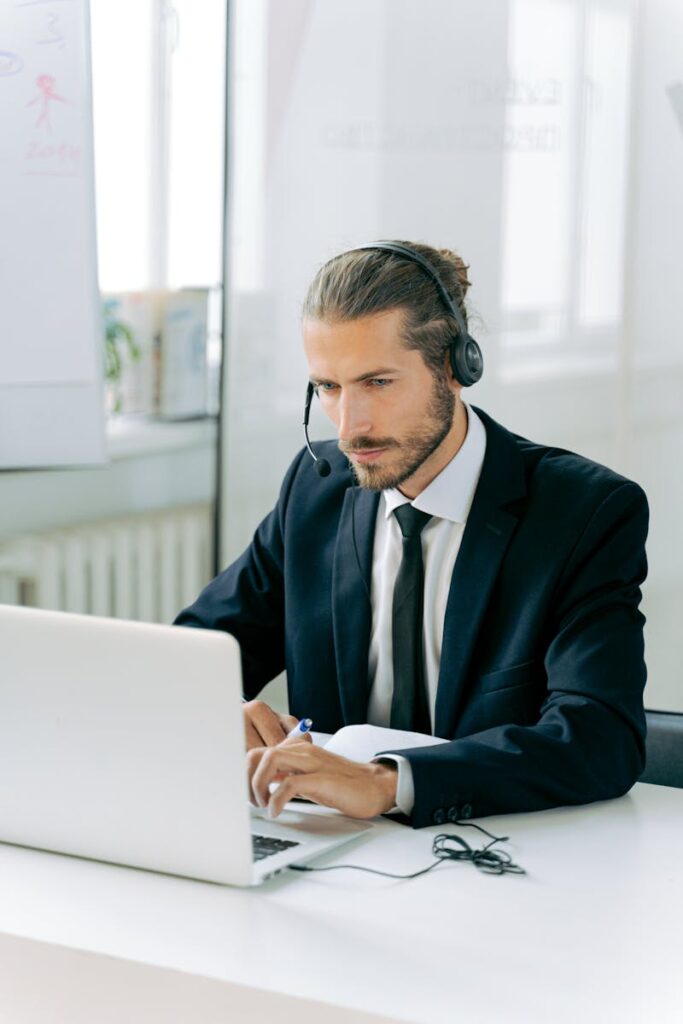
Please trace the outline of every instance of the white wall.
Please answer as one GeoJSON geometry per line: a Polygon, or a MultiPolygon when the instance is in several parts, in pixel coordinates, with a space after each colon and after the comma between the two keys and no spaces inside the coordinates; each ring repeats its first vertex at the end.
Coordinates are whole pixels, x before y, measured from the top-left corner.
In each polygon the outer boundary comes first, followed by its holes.
{"type": "MultiPolygon", "coordinates": [[[[372,238],[400,237],[451,246],[471,265],[471,326],[485,348],[486,375],[469,396],[507,426],[539,441],[563,445],[606,463],[643,484],[651,500],[650,574],[643,604],[648,617],[649,705],[683,710],[683,651],[676,632],[683,608],[683,548],[678,543],[677,522],[683,488],[678,456],[683,440],[683,381],[677,310],[683,228],[683,127],[676,117],[666,87],[683,80],[683,7],[675,0],[592,0],[481,0],[476,5],[460,0],[236,0],[232,39],[232,197],[225,433],[224,562],[240,551],[275,497],[283,471],[302,441],[300,424],[307,371],[300,346],[299,308],[308,283],[320,262],[344,248],[372,238]]],[[[329,427],[314,417],[312,436],[330,436],[329,427]]]]}

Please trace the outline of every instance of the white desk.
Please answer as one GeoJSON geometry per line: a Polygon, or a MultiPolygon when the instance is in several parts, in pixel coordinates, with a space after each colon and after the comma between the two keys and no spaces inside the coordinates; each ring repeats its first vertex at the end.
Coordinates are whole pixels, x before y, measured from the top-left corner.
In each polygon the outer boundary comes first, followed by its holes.
{"type": "MultiPolygon", "coordinates": [[[[79,974],[100,976],[99,998],[107,1003],[107,983],[145,987],[147,1003],[143,1016],[121,1012],[116,1019],[128,1021],[225,1020],[225,1005],[233,1005],[237,1022],[249,1016],[240,1012],[252,986],[259,1000],[283,1008],[278,1020],[290,1020],[286,996],[298,996],[399,1021],[510,1024],[601,1022],[679,1024],[683,1017],[683,791],[639,784],[621,800],[584,807],[482,820],[493,833],[512,835],[511,854],[529,873],[525,876],[486,877],[469,864],[444,864],[416,881],[400,882],[351,871],[279,876],[257,890],[237,890],[0,845],[0,966],[0,1019],[25,1024],[88,1020],[72,1013],[79,974]],[[207,992],[222,995],[224,1012],[173,1016],[167,1006],[207,1006],[207,992]],[[63,983],[51,988],[50,1010],[35,1011],[36,989],[59,975],[63,983]],[[117,966],[131,981],[115,982],[116,964],[101,956],[83,957],[60,946],[123,959],[117,966]],[[184,986],[182,998],[170,999],[178,984],[184,986]],[[21,943],[13,935],[49,944],[21,943]]],[[[372,837],[360,839],[336,855],[340,860],[398,872],[414,871],[430,862],[432,834],[454,827],[414,831],[381,819],[372,837]]],[[[290,1017],[302,1021],[366,1020],[365,1016],[315,1008],[315,1014],[290,1017]]],[[[476,830],[466,829],[461,834],[478,845],[476,830]]]]}

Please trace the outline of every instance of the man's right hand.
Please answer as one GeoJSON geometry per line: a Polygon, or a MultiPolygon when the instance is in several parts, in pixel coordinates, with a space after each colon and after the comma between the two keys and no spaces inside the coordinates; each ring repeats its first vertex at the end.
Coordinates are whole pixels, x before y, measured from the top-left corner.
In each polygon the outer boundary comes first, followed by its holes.
{"type": "Polygon", "coordinates": [[[275,746],[283,741],[291,730],[298,724],[299,720],[294,716],[277,713],[264,702],[259,700],[253,700],[243,703],[246,749],[248,751],[255,748],[275,746]]]}

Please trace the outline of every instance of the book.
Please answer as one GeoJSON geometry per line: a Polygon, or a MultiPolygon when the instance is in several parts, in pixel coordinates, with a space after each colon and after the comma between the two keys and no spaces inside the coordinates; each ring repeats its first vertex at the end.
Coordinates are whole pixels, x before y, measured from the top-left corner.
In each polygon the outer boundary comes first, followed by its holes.
{"type": "Polygon", "coordinates": [[[424,747],[449,742],[442,738],[415,732],[387,728],[366,724],[344,726],[334,734],[317,733],[313,731],[311,735],[313,742],[334,753],[354,761],[366,763],[385,751],[424,747]]]}

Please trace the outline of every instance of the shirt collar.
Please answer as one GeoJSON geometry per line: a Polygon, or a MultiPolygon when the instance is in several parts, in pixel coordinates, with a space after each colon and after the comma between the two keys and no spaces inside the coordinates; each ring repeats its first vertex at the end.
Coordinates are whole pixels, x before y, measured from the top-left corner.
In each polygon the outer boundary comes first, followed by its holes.
{"type": "MultiPolygon", "coordinates": [[[[446,466],[412,502],[414,507],[432,516],[454,522],[465,523],[474,497],[484,459],[486,446],[486,431],[482,421],[475,411],[463,401],[468,421],[467,433],[459,450],[446,466]]],[[[395,509],[410,500],[396,488],[383,490],[385,518],[389,518],[395,509]]]]}

